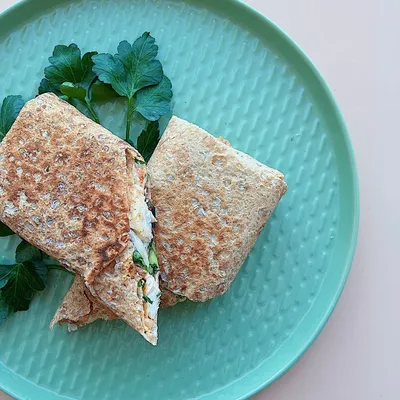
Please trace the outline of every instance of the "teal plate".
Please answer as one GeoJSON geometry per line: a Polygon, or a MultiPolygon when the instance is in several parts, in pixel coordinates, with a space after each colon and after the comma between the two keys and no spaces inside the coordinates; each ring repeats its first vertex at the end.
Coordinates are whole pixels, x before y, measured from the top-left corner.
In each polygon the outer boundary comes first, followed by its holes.
{"type": "MultiPolygon", "coordinates": [[[[160,46],[160,58],[174,87],[174,113],[228,139],[233,146],[284,172],[289,188],[228,293],[204,304],[183,304],[160,312],[159,346],[153,347],[120,321],[100,322],[70,334],[63,328],[47,329],[51,318],[71,283],[70,278],[60,272],[53,272],[47,289],[35,298],[29,311],[15,314],[0,327],[0,387],[17,398],[42,400],[53,399],[117,400],[138,399],[231,399],[246,398],[272,382],[293,365],[320,332],[337,302],[350,268],[356,241],[359,215],[359,198],[354,158],[344,121],[326,84],[308,58],[282,31],[264,17],[236,0],[103,0],[97,1],[27,0],[5,12],[0,19],[0,52],[1,58],[0,97],[10,94],[22,94],[26,99],[34,96],[48,58],[56,44],[76,42],[84,51],[93,50],[114,52],[120,40],[132,41],[144,31],[150,31],[160,46]]],[[[100,107],[99,113],[109,128],[118,133],[123,132],[123,113],[118,103],[100,107]]],[[[10,261],[17,239],[1,239],[2,261],[10,261]]]]}

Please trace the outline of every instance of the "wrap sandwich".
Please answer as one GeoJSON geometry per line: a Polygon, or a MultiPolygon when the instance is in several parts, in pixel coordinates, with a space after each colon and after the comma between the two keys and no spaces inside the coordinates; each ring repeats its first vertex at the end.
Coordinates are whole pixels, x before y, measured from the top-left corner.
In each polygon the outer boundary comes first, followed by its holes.
{"type": "Polygon", "coordinates": [[[216,138],[197,126],[174,116],[170,122],[148,164],[152,200],[157,210],[157,223],[155,227],[155,241],[158,253],[162,279],[170,291],[193,301],[203,302],[226,292],[256,241],[262,229],[287,189],[283,174],[262,164],[246,154],[232,148],[226,140],[216,138]]]}
{"type": "Polygon", "coordinates": [[[37,97],[26,104],[0,146],[0,220],[23,238],[56,259],[66,268],[77,274],[79,287],[83,288],[91,304],[93,298],[109,318],[115,316],[124,320],[154,345],[157,341],[157,316],[160,292],[158,282],[159,275],[152,234],[152,224],[155,220],[148,204],[146,184],[147,176],[146,167],[140,154],[128,144],[86,117],[69,104],[49,93],[37,97]]]}
{"type": "MultiPolygon", "coordinates": [[[[65,296],[61,304],[58,308],[51,322],[50,327],[52,328],[57,324],[61,325],[66,324],[70,332],[89,324],[97,320],[111,320],[118,319],[118,316],[100,302],[97,298],[93,297],[88,289],[87,289],[83,280],[80,276],[76,276],[70,289],[65,296]]],[[[160,303],[160,308],[164,308],[171,307],[185,300],[182,296],[179,296],[167,290],[165,282],[160,281],[161,296],[160,303]]]]}
{"type": "MultiPolygon", "coordinates": [[[[168,126],[148,165],[149,179],[153,202],[157,211],[157,223],[155,227],[155,239],[162,280],[161,307],[172,306],[186,298],[195,301],[204,301],[224,293],[229,287],[254,244],[260,232],[286,190],[287,186],[281,173],[258,162],[249,156],[232,148],[226,140],[215,138],[200,128],[174,116],[168,126]]],[[[59,322],[69,322],[60,318],[61,314],[73,319],[75,306],[67,295],[56,317],[59,322]]],[[[92,311],[91,318],[108,318],[98,312],[92,311]]],[[[87,324],[90,320],[80,319],[79,326],[87,324]]]]}

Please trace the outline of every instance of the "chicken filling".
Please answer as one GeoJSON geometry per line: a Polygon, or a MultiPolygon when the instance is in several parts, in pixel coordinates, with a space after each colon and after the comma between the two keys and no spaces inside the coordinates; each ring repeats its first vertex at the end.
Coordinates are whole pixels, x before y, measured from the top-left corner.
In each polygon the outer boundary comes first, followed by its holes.
{"type": "Polygon", "coordinates": [[[159,287],[159,270],[155,248],[153,240],[152,225],[156,220],[150,208],[149,202],[146,198],[146,190],[145,185],[147,177],[145,169],[142,164],[137,163],[132,167],[133,179],[134,183],[131,198],[130,227],[130,238],[134,248],[133,260],[136,265],[142,268],[145,272],[145,277],[138,282],[138,291],[143,296],[144,304],[145,324],[147,319],[155,320],[159,306],[161,293],[159,287]]]}

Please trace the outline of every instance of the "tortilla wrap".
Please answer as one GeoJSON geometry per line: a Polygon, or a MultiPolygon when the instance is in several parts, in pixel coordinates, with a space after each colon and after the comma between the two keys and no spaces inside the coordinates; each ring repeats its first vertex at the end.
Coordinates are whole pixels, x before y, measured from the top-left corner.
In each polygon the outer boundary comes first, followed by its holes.
{"type": "Polygon", "coordinates": [[[73,107],[53,94],[44,94],[26,103],[13,126],[0,145],[0,220],[23,238],[56,259],[64,266],[82,277],[90,293],[140,333],[153,344],[157,342],[158,274],[152,275],[133,263],[133,253],[136,248],[132,243],[133,238],[138,242],[144,228],[135,224],[150,211],[139,202],[144,202],[146,172],[141,155],[128,144],[86,117],[73,107]],[[150,307],[144,296],[147,286],[138,284],[143,279],[152,284],[153,303],[150,307]]]}
{"type": "Polygon", "coordinates": [[[206,301],[227,291],[271,214],[287,189],[283,174],[262,164],[246,154],[232,148],[226,141],[217,139],[199,127],[173,116],[148,164],[152,199],[157,211],[157,223],[155,227],[155,242],[157,248],[162,278],[170,291],[194,301],[206,301]]]}
{"type": "MultiPolygon", "coordinates": [[[[231,148],[229,142],[220,138],[216,139],[198,127],[174,116],[148,165],[150,177],[152,199],[157,211],[157,219],[155,240],[163,278],[168,281],[160,284],[162,291],[160,307],[170,307],[188,297],[196,301],[204,301],[226,291],[275,207],[287,188],[281,173],[263,165],[245,154],[231,148]]],[[[75,304],[65,308],[66,298],[60,309],[73,315],[75,304]]],[[[100,314],[93,319],[104,317],[100,314]]]]}
{"type": "Polygon", "coordinates": [[[70,331],[74,330],[80,327],[91,323],[98,319],[109,320],[117,319],[118,318],[111,310],[106,307],[99,301],[94,298],[86,287],[83,278],[77,275],[70,289],[64,298],[62,304],[58,309],[51,322],[50,327],[53,328],[58,323],[67,323],[70,331]]]}
{"type": "MultiPolygon", "coordinates": [[[[57,324],[68,324],[68,329],[72,331],[89,324],[97,320],[113,320],[118,318],[115,314],[96,299],[86,287],[83,280],[80,276],[77,275],[70,289],[67,293],[52,320],[50,326],[52,328],[57,324]]],[[[160,308],[172,307],[185,299],[165,289],[165,284],[161,280],[160,285],[161,293],[160,308]]]]}

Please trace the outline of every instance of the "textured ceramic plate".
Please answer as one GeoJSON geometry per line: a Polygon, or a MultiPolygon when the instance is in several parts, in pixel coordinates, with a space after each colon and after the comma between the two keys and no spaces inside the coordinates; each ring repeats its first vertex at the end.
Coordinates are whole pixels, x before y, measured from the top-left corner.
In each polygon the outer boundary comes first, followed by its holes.
{"type": "MultiPolygon", "coordinates": [[[[184,304],[160,312],[159,346],[153,347],[121,322],[100,322],[71,334],[61,327],[50,332],[47,325],[71,282],[66,273],[52,273],[48,289],[36,297],[29,312],[14,314],[0,329],[0,387],[16,397],[23,399],[103,399],[230,399],[247,397],[273,381],[284,372],[300,357],[322,328],[338,299],[350,267],[356,240],[359,208],[356,172],[349,138],[342,118],[328,88],[312,64],[293,42],[272,23],[246,6],[233,0],[112,0],[90,1],[35,0],[22,2],[0,17],[0,97],[10,94],[22,94],[26,99],[34,96],[48,58],[56,44],[76,42],[83,50],[114,51],[121,39],[132,41],[144,31],[150,31],[160,46],[160,58],[173,84],[175,113],[230,141],[233,146],[284,172],[290,188],[258,241],[230,290],[226,295],[204,304],[184,304]]],[[[98,110],[107,124],[116,134],[123,131],[123,111],[113,105],[98,110]]],[[[11,261],[16,238],[0,240],[1,262],[11,261]]]]}

